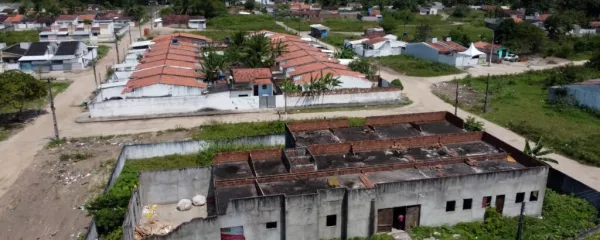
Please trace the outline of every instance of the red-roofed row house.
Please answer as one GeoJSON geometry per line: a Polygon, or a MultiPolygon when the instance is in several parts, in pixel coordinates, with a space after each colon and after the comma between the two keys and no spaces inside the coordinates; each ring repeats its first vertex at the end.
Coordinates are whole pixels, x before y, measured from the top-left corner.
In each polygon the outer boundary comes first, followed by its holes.
{"type": "Polygon", "coordinates": [[[276,65],[282,73],[284,77],[292,81],[298,86],[302,86],[304,90],[311,81],[319,78],[329,73],[338,78],[341,83],[338,88],[370,88],[374,85],[363,74],[351,71],[345,66],[340,64],[337,59],[333,58],[327,53],[313,46],[308,42],[294,35],[278,33],[273,33],[266,31],[261,31],[260,33],[271,39],[272,42],[282,42],[286,47],[286,52],[276,58],[276,65]]]}

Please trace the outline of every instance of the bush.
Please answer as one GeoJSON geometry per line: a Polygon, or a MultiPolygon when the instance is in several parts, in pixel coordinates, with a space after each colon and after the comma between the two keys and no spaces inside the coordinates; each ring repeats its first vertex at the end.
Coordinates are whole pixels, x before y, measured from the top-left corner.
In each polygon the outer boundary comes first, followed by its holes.
{"type": "Polygon", "coordinates": [[[348,66],[350,70],[362,73],[369,79],[373,79],[376,73],[376,69],[374,65],[366,58],[360,58],[351,62],[350,62],[348,66]]]}
{"type": "Polygon", "coordinates": [[[478,121],[477,119],[472,116],[468,116],[465,122],[464,123],[464,128],[465,130],[470,132],[477,131],[484,131],[484,124],[482,121],[478,121]]]}
{"type": "Polygon", "coordinates": [[[395,86],[401,89],[402,91],[404,88],[402,82],[398,79],[394,79],[391,83],[391,85],[395,86]]]}

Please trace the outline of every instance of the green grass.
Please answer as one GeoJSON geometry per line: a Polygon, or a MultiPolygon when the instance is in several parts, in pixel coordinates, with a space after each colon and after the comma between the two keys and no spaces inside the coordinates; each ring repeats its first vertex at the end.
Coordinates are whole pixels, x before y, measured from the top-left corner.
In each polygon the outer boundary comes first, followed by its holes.
{"type": "MultiPolygon", "coordinates": [[[[469,24],[460,25],[463,29],[463,30],[473,41],[477,41],[482,40],[491,39],[493,32],[492,30],[483,26],[476,26],[469,24]]],[[[443,36],[447,36],[451,30],[455,29],[459,27],[459,25],[434,25],[430,25],[432,29],[428,37],[435,37],[439,39],[443,36]]],[[[417,26],[412,25],[410,26],[406,26],[406,31],[404,26],[400,25],[397,27],[396,34],[400,38],[404,32],[407,32],[409,41],[413,41],[416,33],[417,26]]]]}
{"type": "Polygon", "coordinates": [[[3,42],[7,44],[7,46],[14,45],[12,44],[23,42],[38,42],[39,40],[39,31],[35,30],[31,30],[27,31],[4,31],[0,32],[0,42],[3,42]]]}
{"type": "Polygon", "coordinates": [[[328,37],[323,39],[322,40],[327,43],[336,47],[343,47],[344,45],[344,40],[356,40],[361,38],[360,36],[354,35],[349,35],[337,33],[329,33],[328,37]]]}
{"type": "Polygon", "coordinates": [[[325,26],[330,28],[330,31],[335,32],[364,32],[365,28],[378,26],[378,22],[364,22],[357,19],[326,19],[323,21],[314,22],[306,21],[301,21],[300,24],[297,20],[293,19],[286,19],[281,21],[285,23],[285,25],[293,29],[303,31],[310,31],[310,24],[321,24],[325,26]]]}
{"type": "Polygon", "coordinates": [[[437,76],[456,74],[461,73],[460,70],[453,66],[437,62],[434,62],[406,55],[397,55],[391,56],[377,58],[383,65],[387,66],[400,73],[410,76],[430,77],[437,76]]]}
{"type": "MultiPolygon", "coordinates": [[[[544,70],[515,75],[495,76],[490,79],[490,91],[496,91],[490,98],[491,111],[485,114],[481,112],[481,108],[471,109],[465,109],[509,129],[529,139],[536,139],[542,136],[544,145],[586,164],[600,166],[600,148],[596,147],[600,137],[600,116],[588,110],[570,106],[560,105],[553,105],[546,102],[548,90],[543,87],[544,82],[551,74],[555,74],[559,70],[544,70]]],[[[483,99],[485,88],[485,77],[478,77],[469,81],[474,91],[478,92],[483,99]]],[[[600,72],[595,71],[582,67],[576,67],[576,72],[582,75],[583,79],[596,78],[600,76],[600,72]]],[[[462,83],[467,83],[463,78],[462,83]]]]}
{"type": "Polygon", "coordinates": [[[8,130],[3,127],[0,127],[0,141],[6,140],[8,137],[8,130]]]}
{"type": "Polygon", "coordinates": [[[469,23],[475,21],[482,21],[485,17],[486,12],[479,10],[471,10],[469,14],[463,18],[459,18],[452,16],[452,14],[454,10],[454,8],[447,8],[443,10],[445,11],[444,12],[449,15],[447,21],[458,22],[462,22],[469,23]]]}
{"type": "MultiPolygon", "coordinates": [[[[40,98],[33,101],[27,102],[25,104],[24,110],[31,109],[39,109],[43,108],[47,103],[48,105],[48,97],[42,97],[44,98],[40,98]]],[[[62,82],[51,82],[51,87],[54,98],[55,96],[67,89],[72,82],[68,82],[64,81],[62,82]]],[[[3,107],[5,108],[0,108],[0,113],[9,113],[14,112],[19,110],[11,107],[3,107]]]]}
{"type": "Polygon", "coordinates": [[[594,52],[589,51],[578,53],[572,54],[566,59],[573,61],[577,61],[588,60],[592,57],[593,53],[594,52]]]}
{"type": "Polygon", "coordinates": [[[266,30],[280,32],[287,32],[284,28],[276,24],[274,18],[270,16],[264,15],[228,15],[230,14],[214,18],[207,22],[207,28],[210,30],[250,31],[266,30]]]}
{"type": "Polygon", "coordinates": [[[285,132],[285,123],[282,121],[274,121],[272,122],[258,122],[236,123],[214,123],[201,127],[201,132],[193,135],[193,139],[200,140],[220,140],[244,137],[265,135],[274,134],[281,134],[285,132]]]}
{"type": "MultiPolygon", "coordinates": [[[[577,197],[559,194],[547,188],[542,212],[543,218],[525,216],[522,239],[525,240],[535,240],[556,239],[571,239],[581,232],[594,226],[597,218],[597,212],[595,208],[586,201],[577,197]]],[[[414,240],[421,240],[433,236],[437,239],[444,240],[462,240],[473,239],[500,240],[515,239],[518,221],[518,217],[503,217],[495,212],[495,209],[490,208],[486,210],[486,220],[483,222],[470,222],[460,223],[454,226],[426,227],[416,227],[411,234],[414,240]],[[460,234],[458,238],[454,237],[453,234],[460,234]],[[434,235],[435,232],[439,233],[434,235]]]]}
{"type": "Polygon", "coordinates": [[[97,51],[97,59],[101,59],[107,55],[111,48],[110,46],[103,45],[99,45],[97,51]]]}

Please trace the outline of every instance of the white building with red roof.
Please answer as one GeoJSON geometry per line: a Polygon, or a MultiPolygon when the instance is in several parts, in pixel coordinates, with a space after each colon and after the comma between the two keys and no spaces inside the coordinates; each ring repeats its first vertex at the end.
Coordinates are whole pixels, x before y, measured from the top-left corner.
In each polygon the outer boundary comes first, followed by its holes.
{"type": "Polygon", "coordinates": [[[438,62],[458,67],[468,67],[477,65],[480,61],[479,60],[482,56],[475,51],[470,50],[470,49],[452,41],[450,37],[446,37],[444,41],[440,41],[436,38],[433,38],[426,42],[421,42],[409,43],[406,45],[405,54],[431,61],[438,62]]]}

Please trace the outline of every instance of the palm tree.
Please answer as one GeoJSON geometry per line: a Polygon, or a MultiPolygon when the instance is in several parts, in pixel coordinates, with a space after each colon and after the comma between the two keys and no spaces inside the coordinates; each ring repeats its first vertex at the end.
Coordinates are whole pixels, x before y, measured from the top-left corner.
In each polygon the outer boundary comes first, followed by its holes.
{"type": "Polygon", "coordinates": [[[325,91],[330,90],[336,87],[340,87],[341,81],[339,81],[338,77],[334,77],[332,73],[328,73],[325,75],[321,74],[316,78],[315,78],[311,76],[310,83],[304,86],[309,91],[325,91]]]}
{"type": "Polygon", "coordinates": [[[271,44],[270,39],[263,34],[256,34],[249,37],[246,41],[242,50],[242,62],[248,67],[252,68],[265,67],[270,66],[268,61],[270,57],[271,44]]]}
{"type": "Polygon", "coordinates": [[[200,63],[202,67],[202,72],[206,77],[206,81],[213,81],[217,79],[219,73],[223,72],[228,65],[228,63],[225,56],[218,54],[214,51],[210,51],[202,54],[204,54],[203,60],[205,61],[200,63]]]}
{"type": "Polygon", "coordinates": [[[341,50],[338,50],[334,53],[334,57],[340,59],[350,59],[354,57],[356,55],[351,47],[344,46],[341,50]]]}
{"type": "Polygon", "coordinates": [[[526,143],[523,152],[528,155],[538,160],[548,162],[554,163],[558,164],[559,163],[555,160],[550,158],[542,157],[543,156],[549,154],[553,153],[552,152],[551,150],[543,150],[542,138],[539,138],[534,148],[531,148],[529,141],[529,140],[526,139],[526,143]]]}

